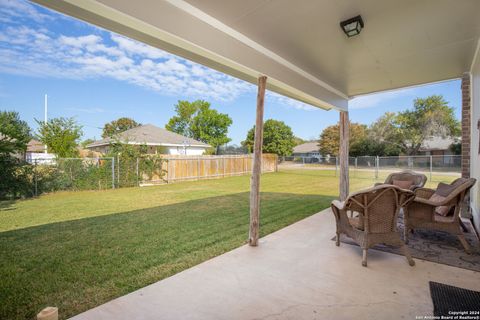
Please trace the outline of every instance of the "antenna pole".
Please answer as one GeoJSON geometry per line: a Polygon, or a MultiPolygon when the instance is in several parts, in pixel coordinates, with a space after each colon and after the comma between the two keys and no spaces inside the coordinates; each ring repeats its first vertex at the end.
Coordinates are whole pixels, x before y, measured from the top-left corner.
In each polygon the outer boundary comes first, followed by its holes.
{"type": "MultiPolygon", "coordinates": [[[[47,114],[48,110],[48,98],[47,94],[45,94],[44,101],[44,123],[46,127],[48,120],[47,114]]],[[[44,152],[45,154],[48,153],[47,146],[46,144],[44,147],[44,152]]]]}

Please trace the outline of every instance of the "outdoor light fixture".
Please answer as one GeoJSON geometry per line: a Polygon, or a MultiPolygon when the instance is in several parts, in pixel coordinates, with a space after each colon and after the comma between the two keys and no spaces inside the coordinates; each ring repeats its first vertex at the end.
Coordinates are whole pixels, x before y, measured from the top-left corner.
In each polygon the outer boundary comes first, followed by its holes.
{"type": "Polygon", "coordinates": [[[364,23],[361,16],[359,15],[357,16],[352,18],[341,22],[340,25],[343,30],[348,37],[352,37],[357,35],[360,34],[360,33],[364,26],[364,23]]]}

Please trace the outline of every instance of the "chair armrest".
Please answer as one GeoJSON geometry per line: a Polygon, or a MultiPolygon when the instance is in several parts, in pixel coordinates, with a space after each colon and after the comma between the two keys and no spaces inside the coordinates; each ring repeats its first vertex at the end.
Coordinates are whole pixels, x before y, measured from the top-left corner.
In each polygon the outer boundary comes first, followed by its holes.
{"type": "Polygon", "coordinates": [[[428,199],[422,198],[417,196],[416,198],[415,196],[414,202],[420,203],[434,207],[445,206],[449,206],[453,204],[451,203],[455,201],[451,199],[447,199],[440,201],[432,201],[428,199]]]}
{"type": "Polygon", "coordinates": [[[345,206],[345,201],[333,200],[332,203],[332,205],[336,207],[339,210],[344,210],[345,206]]]}
{"type": "Polygon", "coordinates": [[[379,185],[383,185],[386,183],[382,183],[378,182],[374,184],[374,187],[381,186],[379,185]]]}
{"type": "Polygon", "coordinates": [[[418,198],[429,199],[435,192],[435,190],[427,188],[418,188],[414,190],[417,199],[418,198]]]}

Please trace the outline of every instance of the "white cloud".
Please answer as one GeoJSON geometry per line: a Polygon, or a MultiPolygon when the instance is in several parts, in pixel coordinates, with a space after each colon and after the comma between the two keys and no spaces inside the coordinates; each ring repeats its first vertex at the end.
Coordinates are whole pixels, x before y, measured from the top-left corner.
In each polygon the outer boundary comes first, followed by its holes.
{"type": "Polygon", "coordinates": [[[310,111],[314,110],[318,110],[318,108],[307,104],[300,101],[289,98],[290,97],[283,96],[274,92],[268,91],[267,94],[267,99],[270,97],[276,100],[281,104],[285,106],[290,107],[301,110],[310,111]]]}
{"type": "Polygon", "coordinates": [[[218,100],[231,100],[249,90],[249,86],[244,82],[196,64],[188,63],[184,60],[159,50],[117,35],[108,35],[104,38],[92,34],[75,37],[62,35],[53,36],[44,30],[37,30],[23,26],[8,26],[0,36],[0,72],[45,77],[83,79],[107,77],[141,86],[165,94],[182,94],[193,97],[210,98],[218,100]]]}
{"type": "Polygon", "coordinates": [[[415,95],[416,88],[407,88],[405,89],[401,89],[379,93],[370,94],[362,96],[357,97],[349,101],[349,109],[360,109],[373,108],[381,106],[384,106],[384,104],[399,97],[410,97],[415,95]]]}
{"type": "MultiPolygon", "coordinates": [[[[212,99],[219,101],[230,101],[247,92],[254,92],[255,86],[187,60],[175,56],[158,49],[133,40],[92,27],[87,28],[91,34],[75,36],[58,33],[49,30],[50,23],[54,23],[62,15],[40,9],[30,3],[19,0],[0,0],[0,22],[5,22],[0,25],[0,72],[27,76],[75,79],[110,78],[140,86],[167,95],[180,95],[193,98],[212,99]]],[[[304,110],[312,110],[316,108],[269,91],[268,96],[283,106],[304,110]]],[[[73,19],[60,18],[74,29],[85,31],[84,26],[78,26],[73,19]]],[[[75,111],[87,112],[87,109],[80,110],[75,111]]]]}
{"type": "Polygon", "coordinates": [[[13,22],[17,19],[21,19],[27,17],[37,22],[41,22],[45,20],[52,19],[52,17],[48,15],[42,13],[37,10],[34,6],[29,3],[24,1],[10,0],[0,0],[0,21],[5,22],[13,22]]]}

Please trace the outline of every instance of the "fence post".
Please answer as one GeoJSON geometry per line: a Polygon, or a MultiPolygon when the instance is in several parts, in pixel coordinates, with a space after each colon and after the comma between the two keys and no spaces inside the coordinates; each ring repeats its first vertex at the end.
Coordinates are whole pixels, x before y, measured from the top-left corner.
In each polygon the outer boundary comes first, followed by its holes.
{"type": "Polygon", "coordinates": [[[119,189],[120,185],[120,161],[119,154],[117,154],[117,186],[119,189]]]}
{"type": "Polygon", "coordinates": [[[337,176],[338,164],[338,157],[335,157],[335,178],[337,176]]]}
{"type": "Polygon", "coordinates": [[[375,163],[376,161],[375,168],[375,179],[378,179],[379,171],[379,156],[376,156],[375,163]]]}
{"type": "Polygon", "coordinates": [[[201,169],[200,161],[200,157],[197,157],[197,180],[200,180],[200,167],[201,169]]]}
{"type": "Polygon", "coordinates": [[[38,196],[38,187],[37,180],[38,182],[37,173],[37,159],[34,159],[34,174],[35,190],[35,196],[38,196]]]}
{"type": "Polygon", "coordinates": [[[111,159],[112,166],[111,164],[112,176],[112,189],[115,189],[115,159],[113,156],[111,159]]]}
{"type": "Polygon", "coordinates": [[[170,183],[171,169],[171,159],[167,159],[167,184],[170,183]]]}
{"type": "Polygon", "coordinates": [[[355,163],[354,170],[355,168],[354,173],[354,177],[356,177],[356,174],[358,166],[358,157],[355,157],[355,163]]]}
{"type": "Polygon", "coordinates": [[[137,156],[136,161],[136,174],[137,186],[139,186],[139,159],[137,156]]]}
{"type": "Polygon", "coordinates": [[[223,177],[225,177],[226,171],[226,159],[227,158],[223,157],[223,177]]]}
{"type": "Polygon", "coordinates": [[[433,166],[432,162],[433,158],[431,154],[430,156],[430,181],[432,181],[432,171],[433,167],[431,166],[433,166]]]}

